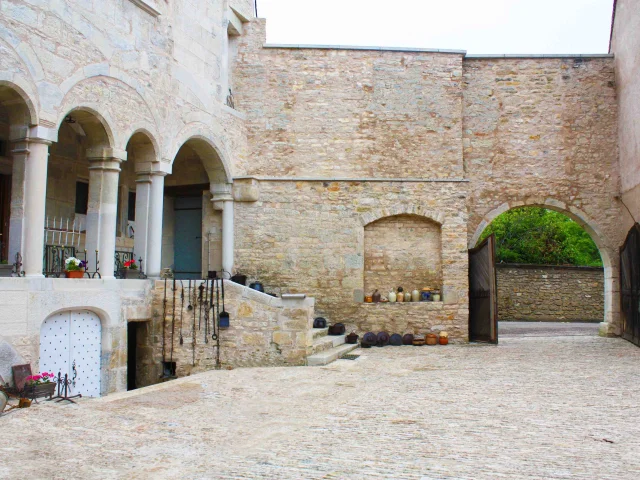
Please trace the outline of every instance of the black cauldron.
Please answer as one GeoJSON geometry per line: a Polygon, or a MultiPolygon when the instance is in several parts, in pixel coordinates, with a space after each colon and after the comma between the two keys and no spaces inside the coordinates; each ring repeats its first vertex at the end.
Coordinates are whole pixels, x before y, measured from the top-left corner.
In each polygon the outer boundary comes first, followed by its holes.
{"type": "Polygon", "coordinates": [[[389,344],[393,346],[402,346],[403,342],[403,339],[401,335],[397,334],[392,334],[389,341],[389,344]]]}
{"type": "Polygon", "coordinates": [[[229,279],[233,282],[241,285],[246,286],[247,278],[247,276],[245,275],[237,274],[235,275],[234,275],[229,279]]]}
{"type": "Polygon", "coordinates": [[[389,342],[390,338],[388,333],[386,332],[379,332],[377,336],[377,346],[379,347],[383,347],[389,344],[389,342]]]}
{"type": "Polygon", "coordinates": [[[409,333],[407,334],[406,334],[402,337],[402,341],[403,345],[413,345],[414,335],[409,333]]]}
{"type": "Polygon", "coordinates": [[[327,324],[326,319],[322,317],[318,317],[314,319],[313,328],[323,329],[326,328],[327,324]]]}
{"type": "Polygon", "coordinates": [[[264,288],[262,283],[258,282],[252,282],[251,284],[250,282],[249,288],[260,292],[264,293],[264,288]]]}
{"type": "Polygon", "coordinates": [[[366,332],[362,338],[361,343],[361,347],[364,348],[370,348],[377,343],[377,339],[376,335],[372,332],[366,332]]]}
{"type": "Polygon", "coordinates": [[[338,336],[340,335],[344,335],[346,330],[345,325],[341,323],[337,323],[329,327],[328,335],[338,336]]]}

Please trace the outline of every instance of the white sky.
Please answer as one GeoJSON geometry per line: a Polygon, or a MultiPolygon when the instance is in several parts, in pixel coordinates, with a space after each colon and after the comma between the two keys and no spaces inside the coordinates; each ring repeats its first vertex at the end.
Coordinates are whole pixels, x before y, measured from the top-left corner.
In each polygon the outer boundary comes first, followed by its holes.
{"type": "Polygon", "coordinates": [[[473,54],[530,53],[607,53],[609,38],[613,0],[258,0],[258,16],[267,19],[267,43],[390,46],[424,48],[461,49],[473,54]]]}

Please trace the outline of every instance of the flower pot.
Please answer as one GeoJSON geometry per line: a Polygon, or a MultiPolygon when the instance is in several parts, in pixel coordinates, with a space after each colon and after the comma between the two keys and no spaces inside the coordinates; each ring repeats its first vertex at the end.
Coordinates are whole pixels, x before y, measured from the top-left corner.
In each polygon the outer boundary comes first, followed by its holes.
{"type": "Polygon", "coordinates": [[[0,267],[0,277],[11,277],[12,275],[13,269],[13,265],[11,264],[1,264],[0,267]]]}
{"type": "Polygon", "coordinates": [[[137,269],[124,269],[124,278],[127,279],[140,279],[140,271],[137,269]]]}
{"type": "Polygon", "coordinates": [[[85,277],[84,276],[84,270],[74,270],[72,271],[65,271],[65,274],[66,278],[73,278],[77,279],[85,277]]]}
{"type": "Polygon", "coordinates": [[[35,400],[36,398],[49,397],[49,398],[54,395],[57,384],[56,382],[50,382],[34,385],[27,385],[24,387],[23,396],[28,399],[35,400]]]}

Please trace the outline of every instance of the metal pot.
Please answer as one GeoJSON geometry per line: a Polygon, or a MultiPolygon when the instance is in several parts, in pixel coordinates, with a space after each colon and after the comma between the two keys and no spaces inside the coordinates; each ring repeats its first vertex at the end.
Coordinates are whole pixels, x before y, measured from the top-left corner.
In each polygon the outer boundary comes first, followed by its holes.
{"type": "Polygon", "coordinates": [[[257,282],[252,282],[249,286],[249,288],[260,292],[264,293],[264,288],[262,283],[255,281],[257,282]]]}
{"type": "Polygon", "coordinates": [[[246,286],[247,278],[247,276],[246,275],[236,274],[237,275],[233,275],[230,280],[233,282],[241,285],[246,286]]]}

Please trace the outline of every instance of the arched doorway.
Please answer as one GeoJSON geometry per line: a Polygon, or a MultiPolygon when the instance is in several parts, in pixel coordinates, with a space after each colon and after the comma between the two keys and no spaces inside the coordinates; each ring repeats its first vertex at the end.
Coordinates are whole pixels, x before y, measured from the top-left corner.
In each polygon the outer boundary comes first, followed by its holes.
{"type": "Polygon", "coordinates": [[[17,86],[0,81],[0,262],[12,263],[15,259],[15,255],[19,252],[24,253],[23,237],[24,191],[22,184],[24,177],[25,162],[29,151],[25,144],[20,146],[19,142],[25,141],[29,134],[29,127],[36,123],[33,106],[24,93],[17,86]]]}
{"type": "Polygon", "coordinates": [[[176,279],[192,279],[201,278],[209,271],[219,271],[223,270],[222,245],[223,214],[211,201],[217,189],[222,193],[226,192],[230,196],[229,180],[223,164],[215,149],[207,140],[200,138],[191,138],[182,145],[173,161],[172,174],[166,177],[163,220],[162,267],[172,269],[176,279]]]}
{"type": "Polygon", "coordinates": [[[505,332],[516,325],[505,321],[569,322],[584,332],[598,333],[598,329],[611,313],[607,296],[611,294],[607,286],[611,273],[608,250],[602,247],[602,239],[597,236],[594,229],[574,213],[563,210],[555,205],[517,205],[512,208],[501,207],[488,215],[475,232],[472,241],[479,243],[490,234],[495,235],[497,289],[497,314],[505,332]]]}
{"type": "Polygon", "coordinates": [[[48,167],[45,214],[45,276],[59,276],[62,268],[57,258],[73,256],[87,261],[90,271],[95,271],[99,264],[100,275],[112,278],[114,270],[114,258],[118,201],[118,179],[123,158],[113,158],[112,148],[113,141],[110,129],[103,117],[92,109],[78,108],[68,112],[59,126],[57,142],[51,145],[48,167]]]}
{"type": "Polygon", "coordinates": [[[60,312],[49,316],[42,325],[40,335],[40,372],[46,372],[61,373],[62,377],[66,374],[72,381],[71,387],[73,394],[81,394],[87,397],[100,397],[101,385],[100,377],[101,337],[101,322],[98,315],[88,310],[73,310],[60,312]]]}

